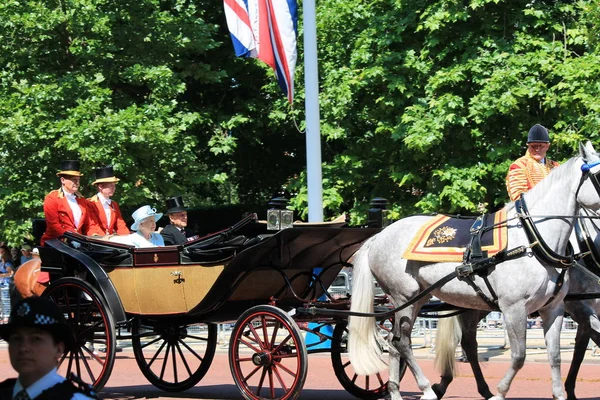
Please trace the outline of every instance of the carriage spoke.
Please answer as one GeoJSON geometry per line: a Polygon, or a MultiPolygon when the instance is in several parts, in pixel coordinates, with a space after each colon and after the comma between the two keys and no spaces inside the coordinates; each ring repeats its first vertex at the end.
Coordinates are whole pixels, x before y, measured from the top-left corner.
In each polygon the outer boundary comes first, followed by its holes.
{"type": "MultiPolygon", "coordinates": [[[[280,386],[287,392],[288,389],[280,374],[276,365],[274,365],[272,366],[273,372],[274,372],[276,377],[279,382],[280,386]]],[[[287,372],[291,374],[289,375],[295,376],[295,374],[291,373],[290,372],[290,371],[284,368],[283,369],[287,372]]]]}
{"type": "Polygon", "coordinates": [[[269,367],[268,372],[269,381],[271,393],[271,398],[275,399],[275,391],[273,379],[273,372],[269,367]]]}
{"type": "MultiPolygon", "coordinates": [[[[259,383],[257,387],[256,395],[259,396],[263,386],[267,371],[267,368],[265,367],[262,368],[262,373],[260,378],[259,383]]],[[[247,377],[249,378],[259,369],[261,368],[259,367],[257,367],[253,373],[249,376],[247,377]]],[[[246,381],[247,383],[247,378],[246,381]]]]}
{"type": "Polygon", "coordinates": [[[268,325],[267,321],[265,316],[263,315],[261,318],[262,332],[263,332],[262,336],[264,340],[264,344],[263,348],[267,349],[272,348],[272,344],[270,344],[274,342],[269,343],[269,336],[267,331],[268,325]]]}
{"type": "Polygon", "coordinates": [[[96,378],[94,375],[93,371],[92,371],[87,359],[83,353],[83,352],[84,351],[80,350],[81,359],[84,366],[87,372],[89,377],[93,379],[91,380],[95,382],[96,378]]]}
{"type": "Polygon", "coordinates": [[[272,336],[271,343],[272,344],[276,343],[276,339],[279,328],[281,325],[281,323],[280,322],[276,320],[275,322],[275,326],[274,327],[272,336]]]}
{"type": "Polygon", "coordinates": [[[160,375],[160,379],[164,379],[165,370],[168,363],[170,351],[170,344],[167,344],[167,346],[165,352],[165,357],[163,361],[160,375]]]}
{"type": "MultiPolygon", "coordinates": [[[[254,337],[254,342],[260,346],[263,350],[265,347],[265,346],[261,340],[253,325],[250,322],[248,325],[250,334],[251,332],[254,337]]],[[[250,339],[250,337],[247,338],[250,339]]]]}
{"type": "MultiPolygon", "coordinates": [[[[244,381],[247,382],[257,371],[261,369],[261,366],[256,366],[248,375],[244,377],[244,381]]],[[[264,377],[264,373],[263,371],[263,375],[264,377]]],[[[261,377],[261,381],[262,383],[262,379],[261,377]]],[[[264,368],[263,369],[264,371],[264,368]]]]}
{"type": "Polygon", "coordinates": [[[176,383],[178,382],[177,363],[175,350],[175,345],[171,345],[172,362],[173,366],[173,374],[175,382],[176,383]]]}
{"type": "Polygon", "coordinates": [[[166,344],[166,342],[163,342],[159,348],[155,353],[154,355],[148,363],[149,368],[150,367],[161,353],[163,349],[166,344]]]}
{"type": "Polygon", "coordinates": [[[283,347],[291,338],[292,340],[292,336],[290,333],[273,351],[275,353],[279,351],[280,351],[281,347],[283,347]]]}
{"type": "Polygon", "coordinates": [[[240,337],[239,341],[244,344],[249,348],[251,349],[255,352],[257,352],[257,353],[261,351],[262,350],[255,347],[250,343],[246,341],[241,338],[240,337]]]}
{"type": "Polygon", "coordinates": [[[293,371],[288,368],[282,364],[280,363],[275,363],[273,364],[274,368],[276,366],[282,369],[290,375],[290,376],[295,377],[296,377],[297,374],[293,371]]]}
{"type": "MultiPolygon", "coordinates": [[[[202,363],[203,357],[201,356],[193,349],[186,343],[180,339],[179,338],[179,343],[182,345],[202,363]]],[[[178,348],[181,354],[181,350],[178,343],[178,348]]],[[[182,358],[184,361],[185,363],[185,359],[183,355],[182,354],[182,358]]]]}
{"type": "MultiPolygon", "coordinates": [[[[148,346],[152,345],[157,342],[163,339],[160,337],[157,338],[141,346],[142,348],[146,348],[148,346]]],[[[149,336],[153,336],[156,334],[151,334],[153,335],[149,335],[149,336]]],[[[164,343],[163,344],[164,346],[164,343]]]]}

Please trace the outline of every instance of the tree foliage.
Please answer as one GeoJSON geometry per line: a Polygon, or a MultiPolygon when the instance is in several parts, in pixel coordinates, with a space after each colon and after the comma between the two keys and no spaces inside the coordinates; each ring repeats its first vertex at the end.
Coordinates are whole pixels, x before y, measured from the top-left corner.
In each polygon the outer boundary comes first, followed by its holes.
{"type": "MultiPolygon", "coordinates": [[[[62,159],[80,158],[85,176],[83,194],[92,195],[93,168],[112,164],[121,180],[116,197],[126,211],[146,203],[161,208],[168,196],[182,193],[191,207],[239,203],[266,203],[271,195],[285,188],[298,214],[306,216],[307,206],[304,135],[294,127],[305,119],[301,35],[295,101],[292,109],[277,87],[270,69],[255,60],[234,58],[221,3],[192,0],[34,0],[27,2],[7,0],[0,2],[0,238],[18,243],[29,230],[32,217],[41,217],[43,196],[58,185],[55,174],[62,159]]],[[[379,0],[363,1],[321,0],[317,8],[324,204],[327,217],[350,211],[354,223],[363,223],[370,198],[383,196],[389,200],[395,217],[421,212],[475,213],[481,202],[493,211],[508,200],[503,181],[510,162],[524,153],[527,129],[537,122],[550,128],[552,144],[550,156],[560,162],[571,156],[580,140],[597,141],[600,122],[598,115],[600,84],[600,5],[592,0],[466,0],[379,0]]]]}
{"type": "MultiPolygon", "coordinates": [[[[598,44],[598,2],[570,1],[433,0],[418,2],[402,0],[349,3],[338,0],[327,0],[319,3],[321,98],[325,161],[324,174],[329,198],[339,200],[334,206],[354,211],[355,222],[365,218],[365,205],[372,197],[381,196],[391,200],[396,217],[418,212],[475,213],[482,202],[492,211],[508,201],[504,180],[510,162],[524,153],[526,133],[533,124],[541,123],[550,129],[552,144],[549,156],[560,161],[572,156],[579,140],[597,140],[600,123],[598,116],[600,78],[598,44]]],[[[304,207],[304,197],[297,197],[296,205],[304,207]]],[[[303,182],[294,182],[293,187],[303,187],[303,182]]]]}

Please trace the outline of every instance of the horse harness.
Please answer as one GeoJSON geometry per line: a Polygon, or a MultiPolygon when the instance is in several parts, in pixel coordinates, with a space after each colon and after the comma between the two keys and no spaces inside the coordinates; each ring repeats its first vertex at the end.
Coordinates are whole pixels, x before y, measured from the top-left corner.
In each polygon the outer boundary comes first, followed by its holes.
{"type": "MultiPolygon", "coordinates": [[[[552,295],[545,305],[552,302],[563,286],[567,269],[577,264],[573,249],[570,243],[567,247],[567,255],[563,256],[557,253],[549,247],[540,234],[527,208],[525,200],[522,195],[515,203],[518,218],[525,232],[529,242],[530,246],[520,246],[506,252],[502,251],[492,257],[488,258],[486,252],[481,250],[481,237],[486,230],[495,229],[495,225],[485,226],[485,214],[477,218],[470,230],[471,234],[471,240],[464,253],[462,264],[456,268],[456,276],[470,285],[481,298],[494,310],[498,310],[498,298],[489,281],[488,277],[489,269],[499,263],[525,254],[529,247],[537,259],[561,270],[552,295]],[[492,297],[488,297],[474,281],[472,277],[473,273],[478,273],[483,279],[492,297]]],[[[600,164],[600,160],[590,164],[585,160],[581,168],[582,174],[576,193],[576,198],[585,180],[589,178],[600,197],[600,172],[592,173],[591,169],[600,164]]],[[[586,247],[592,249],[584,254],[592,257],[599,272],[598,263],[600,257],[593,246],[586,247]]],[[[585,235],[580,232],[580,224],[576,224],[576,231],[578,239],[585,235]]],[[[584,256],[578,254],[578,258],[584,256]]]]}

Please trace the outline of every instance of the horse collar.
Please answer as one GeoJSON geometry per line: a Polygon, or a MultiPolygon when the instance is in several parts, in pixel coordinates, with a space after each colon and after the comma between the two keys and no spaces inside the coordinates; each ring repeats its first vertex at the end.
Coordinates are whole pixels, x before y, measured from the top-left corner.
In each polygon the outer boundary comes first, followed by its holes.
{"type": "Polygon", "coordinates": [[[567,256],[562,256],[549,247],[540,234],[532,218],[529,213],[523,196],[522,196],[514,202],[518,213],[518,217],[524,229],[533,252],[538,260],[544,261],[557,268],[567,268],[572,266],[575,263],[573,247],[567,245],[567,256]]]}

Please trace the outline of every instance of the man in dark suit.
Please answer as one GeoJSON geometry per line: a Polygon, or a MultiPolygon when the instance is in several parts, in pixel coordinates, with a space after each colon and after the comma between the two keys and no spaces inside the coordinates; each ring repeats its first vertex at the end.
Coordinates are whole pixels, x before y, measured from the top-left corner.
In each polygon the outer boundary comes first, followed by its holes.
{"type": "Polygon", "coordinates": [[[169,217],[170,223],[164,227],[161,233],[162,236],[166,245],[182,245],[189,241],[197,239],[198,235],[195,234],[187,229],[187,208],[185,207],[181,196],[177,196],[171,198],[166,201],[166,205],[167,209],[166,213],[169,217]]]}

